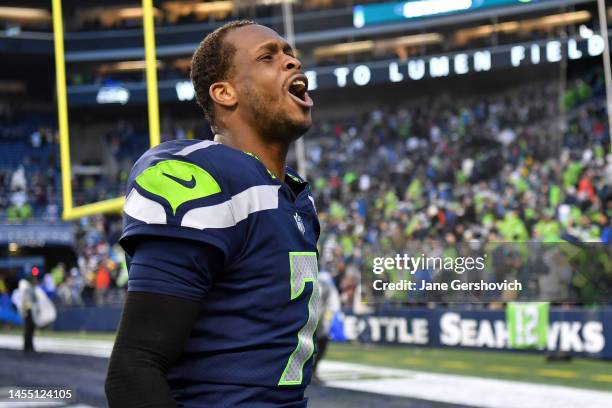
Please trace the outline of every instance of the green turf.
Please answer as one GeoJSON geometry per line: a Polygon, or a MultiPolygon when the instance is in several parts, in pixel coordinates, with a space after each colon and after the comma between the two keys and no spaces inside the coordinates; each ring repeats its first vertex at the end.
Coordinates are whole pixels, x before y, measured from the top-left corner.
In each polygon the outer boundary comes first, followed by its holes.
{"type": "MultiPolygon", "coordinates": [[[[503,379],[537,383],[542,383],[585,388],[612,391],[612,361],[576,358],[568,362],[547,362],[544,355],[517,352],[509,353],[505,352],[477,351],[454,349],[433,349],[429,348],[357,345],[345,343],[331,343],[327,352],[326,359],[372,365],[421,371],[503,379]]],[[[113,341],[116,333],[108,332],[57,332],[45,330],[37,330],[36,335],[48,337],[78,339],[106,340],[113,341]]],[[[1,330],[0,334],[21,334],[20,330],[1,330]]]]}
{"type": "Polygon", "coordinates": [[[503,379],[537,383],[542,383],[585,388],[612,391],[612,361],[576,358],[568,362],[547,362],[544,355],[539,354],[480,351],[383,346],[363,346],[333,343],[329,347],[326,358],[332,360],[422,371],[503,379]]]}

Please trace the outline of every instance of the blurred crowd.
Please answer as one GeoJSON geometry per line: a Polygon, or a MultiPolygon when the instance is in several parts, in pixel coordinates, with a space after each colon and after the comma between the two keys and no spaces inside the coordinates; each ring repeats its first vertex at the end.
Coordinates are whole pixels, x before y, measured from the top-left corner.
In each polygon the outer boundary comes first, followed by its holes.
{"type": "MultiPolygon", "coordinates": [[[[57,139],[57,132],[50,126],[39,126],[39,127],[16,125],[4,122],[0,127],[0,147],[3,159],[0,165],[0,219],[13,223],[26,222],[35,219],[51,222],[59,220],[59,193],[60,189],[59,164],[59,147],[57,139]]],[[[19,123],[28,123],[23,121],[19,123]]]]}
{"type": "Polygon", "coordinates": [[[123,301],[128,278],[125,254],[117,243],[118,238],[121,231],[121,222],[118,217],[112,218],[98,216],[82,218],[79,222],[79,233],[77,247],[77,258],[76,265],[69,267],[61,261],[46,273],[42,274],[40,285],[50,298],[60,304],[67,306],[119,304],[123,301]]]}
{"type": "MultiPolygon", "coordinates": [[[[366,289],[360,294],[361,276],[372,270],[372,257],[415,252],[411,245],[430,241],[443,242],[449,249],[459,242],[478,242],[483,246],[490,242],[559,242],[563,240],[610,243],[612,210],[612,159],[601,76],[595,74],[585,80],[576,80],[569,84],[561,108],[558,104],[558,84],[551,82],[527,85],[501,93],[462,99],[440,96],[422,98],[418,104],[406,105],[390,110],[375,110],[365,115],[345,120],[320,123],[309,141],[309,177],[313,182],[322,228],[320,244],[323,267],[336,278],[345,308],[356,305],[363,296],[371,300],[374,295],[366,289]],[[563,129],[558,118],[566,116],[567,126],[563,129]]],[[[574,301],[597,301],[599,296],[579,297],[574,301]]],[[[607,264],[607,280],[612,282],[612,268],[607,264]]],[[[567,285],[581,285],[579,281],[570,278],[567,285]]],[[[585,293],[584,288],[574,288],[579,293],[585,293]]]]}
{"type": "MultiPolygon", "coordinates": [[[[260,1],[244,0],[234,0],[232,5],[225,4],[211,7],[210,11],[204,12],[188,3],[181,6],[174,4],[162,4],[156,11],[156,25],[165,26],[201,23],[206,22],[220,24],[232,20],[247,18],[260,20],[280,15],[279,1],[271,0],[260,1]]],[[[116,29],[128,29],[142,27],[142,19],[137,15],[131,18],[120,18],[108,8],[107,13],[86,13],[88,18],[77,18],[77,24],[70,28],[73,30],[86,31],[116,29]]],[[[292,2],[293,12],[297,14],[310,11],[319,11],[323,9],[338,9],[351,10],[354,5],[353,0],[304,0],[292,2]]],[[[361,0],[360,3],[376,2],[376,0],[361,0]]]]}
{"type": "MultiPolygon", "coordinates": [[[[379,300],[365,288],[371,278],[372,258],[414,252],[416,245],[444,244],[446,250],[464,242],[479,242],[482,247],[498,242],[539,242],[610,243],[612,238],[612,162],[601,71],[594,71],[570,81],[560,99],[558,81],[535,82],[501,91],[462,97],[450,94],[425,95],[417,101],[400,102],[393,108],[379,108],[366,113],[316,122],[306,139],[308,172],[322,226],[320,244],[321,268],[331,273],[339,289],[344,308],[360,308],[360,299],[379,300]]],[[[41,284],[52,297],[64,304],[103,303],[121,301],[127,280],[124,255],[117,242],[121,229],[120,217],[89,217],[80,220],[76,266],[58,265],[43,277],[41,284]]],[[[53,131],[36,128],[27,138],[29,159],[19,166],[0,170],[0,208],[6,220],[16,222],[33,217],[28,207],[44,208],[48,219],[57,218],[60,210],[53,198],[58,196],[59,167],[55,153],[37,158],[30,156],[45,145],[54,153],[58,149],[53,131]]],[[[105,136],[116,169],[106,181],[110,192],[120,194],[130,166],[147,141],[128,124],[123,122],[105,136]]],[[[568,299],[584,303],[597,302],[609,294],[598,291],[588,279],[578,280],[572,267],[559,269],[563,276],[533,276],[541,287],[563,287],[568,299]]],[[[84,192],[84,203],[100,198],[96,179],[75,180],[75,190],[84,192]]],[[[199,138],[199,131],[177,125],[172,133],[164,134],[163,139],[199,138]]],[[[597,265],[598,277],[612,283],[611,265],[597,265]]],[[[519,262],[513,266],[519,274],[524,265],[519,262]]],[[[385,295],[383,301],[400,299],[385,295]]]]}

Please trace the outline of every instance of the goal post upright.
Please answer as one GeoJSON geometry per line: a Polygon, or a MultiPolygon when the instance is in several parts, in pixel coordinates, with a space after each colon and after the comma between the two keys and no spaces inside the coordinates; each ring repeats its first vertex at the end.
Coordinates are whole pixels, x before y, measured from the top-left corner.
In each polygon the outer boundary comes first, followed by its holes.
{"type": "Polygon", "coordinates": [[[146,75],[147,99],[150,146],[152,147],[160,144],[160,132],[159,109],[158,91],[157,68],[154,23],[154,15],[153,0],[142,0],[144,40],[145,48],[146,75]]]}
{"type": "MultiPolygon", "coordinates": [[[[75,207],[73,200],[68,109],[66,78],[62,0],[52,0],[52,12],[56,77],[56,85],[61,171],[62,199],[63,209],[62,218],[66,221],[102,213],[121,213],[125,201],[124,197],[118,197],[75,207]]],[[[160,143],[159,105],[158,98],[157,68],[155,44],[154,15],[153,0],[142,0],[144,42],[145,48],[147,100],[149,136],[150,148],[160,143]]]]}
{"type": "Polygon", "coordinates": [[[56,96],[58,115],[59,142],[60,146],[61,178],[62,190],[63,214],[63,219],[68,219],[71,211],[73,202],[72,193],[70,148],[67,100],[65,59],[62,0],[52,0],[52,9],[54,40],[54,50],[56,74],[56,96]]]}

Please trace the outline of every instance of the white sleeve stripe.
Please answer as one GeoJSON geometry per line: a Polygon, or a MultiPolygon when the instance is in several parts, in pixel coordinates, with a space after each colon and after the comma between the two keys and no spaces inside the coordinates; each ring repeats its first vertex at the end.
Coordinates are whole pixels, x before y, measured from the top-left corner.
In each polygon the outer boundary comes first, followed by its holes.
{"type": "Polygon", "coordinates": [[[261,185],[251,187],[240,193],[234,196],[229,200],[219,204],[211,206],[195,208],[187,212],[184,216],[181,223],[182,226],[200,229],[213,228],[226,228],[234,226],[241,221],[245,219],[251,214],[260,211],[278,208],[278,191],[281,186],[275,185],[261,185]]]}
{"type": "Polygon", "coordinates": [[[124,207],[124,212],[131,217],[149,224],[167,224],[166,213],[163,206],[155,201],[142,196],[135,188],[132,188],[126,199],[124,207]]]}
{"type": "MultiPolygon", "coordinates": [[[[262,185],[249,188],[234,196],[230,200],[214,205],[196,208],[188,211],[183,217],[181,226],[200,229],[213,228],[225,228],[234,226],[241,221],[247,218],[250,214],[260,211],[278,208],[278,192],[280,185],[262,185]]],[[[141,195],[134,187],[127,196],[124,211],[128,216],[149,224],[167,224],[167,219],[164,207],[157,202],[141,195]]]]}
{"type": "Polygon", "coordinates": [[[308,198],[312,203],[313,207],[315,211],[316,214],[317,212],[314,199],[313,197],[309,195],[308,198]]]}
{"type": "Polygon", "coordinates": [[[207,148],[211,146],[219,144],[219,143],[209,140],[205,140],[200,142],[186,147],[176,153],[173,154],[175,155],[186,156],[195,151],[207,148]]]}

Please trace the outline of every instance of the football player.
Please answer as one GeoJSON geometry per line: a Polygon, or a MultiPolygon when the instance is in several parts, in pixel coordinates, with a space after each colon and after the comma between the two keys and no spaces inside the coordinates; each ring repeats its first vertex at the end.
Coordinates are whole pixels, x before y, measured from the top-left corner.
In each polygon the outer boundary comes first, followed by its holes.
{"type": "Polygon", "coordinates": [[[333,279],[330,273],[325,270],[320,270],[318,276],[320,302],[319,309],[319,322],[317,326],[316,337],[317,351],[313,366],[313,382],[322,384],[323,382],[318,374],[318,367],[325,354],[330,339],[329,337],[332,324],[334,319],[341,311],[341,307],[340,296],[333,279]]]}
{"type": "Polygon", "coordinates": [[[311,380],[315,330],[318,319],[318,268],[316,244],[320,231],[310,185],[284,163],[290,144],[310,128],[313,102],[307,91],[309,83],[291,46],[273,30],[248,20],[226,24],[204,38],[192,58],[191,77],[199,104],[216,135],[214,141],[168,141],[148,150],[135,164],[128,181],[124,211],[125,224],[120,243],[130,257],[128,292],[109,367],[105,388],[109,407],[306,408],[305,388],[311,380]]]}

